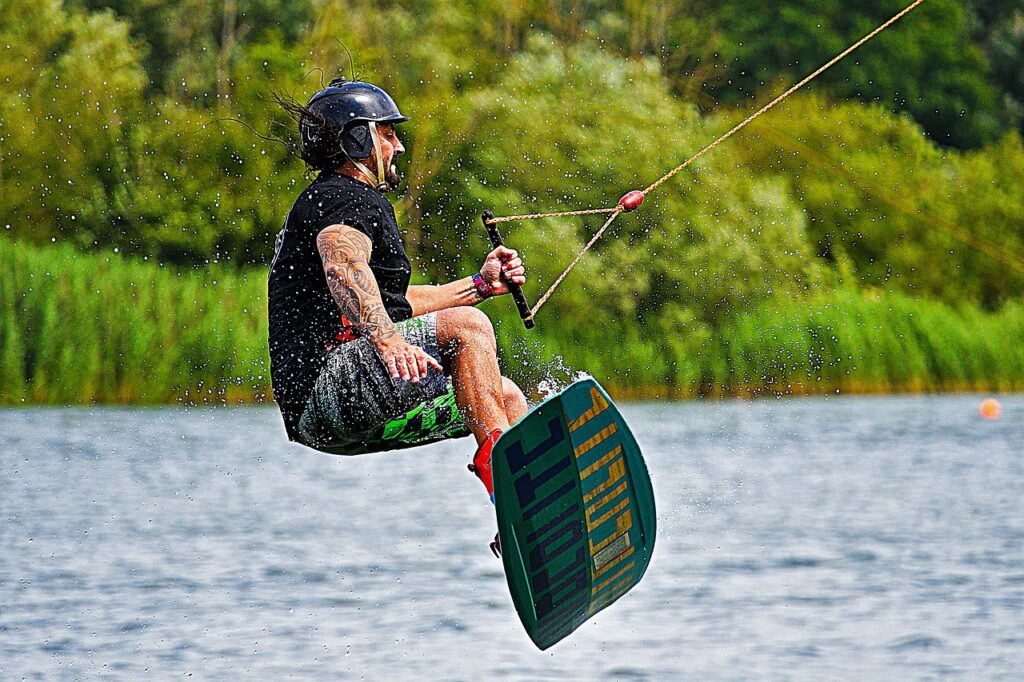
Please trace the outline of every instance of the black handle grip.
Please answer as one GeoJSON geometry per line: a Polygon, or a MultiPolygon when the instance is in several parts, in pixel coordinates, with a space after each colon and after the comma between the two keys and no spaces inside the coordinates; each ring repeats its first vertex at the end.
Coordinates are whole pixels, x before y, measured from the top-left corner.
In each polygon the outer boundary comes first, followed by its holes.
{"type": "MultiPolygon", "coordinates": [[[[511,282],[506,281],[506,284],[515,302],[516,306],[526,328],[531,330],[535,325],[533,314],[520,286],[511,282]]],[[[503,245],[503,240],[496,223],[490,222],[494,217],[490,211],[485,211],[481,217],[487,230],[492,245],[496,248],[503,245]]]]}

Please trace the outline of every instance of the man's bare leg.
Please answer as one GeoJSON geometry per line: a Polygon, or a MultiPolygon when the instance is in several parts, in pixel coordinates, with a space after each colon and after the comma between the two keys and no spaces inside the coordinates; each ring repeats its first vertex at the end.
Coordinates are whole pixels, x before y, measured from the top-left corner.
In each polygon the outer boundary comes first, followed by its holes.
{"type": "Polygon", "coordinates": [[[506,414],[509,424],[513,424],[523,417],[528,412],[528,405],[525,396],[519,387],[511,380],[506,377],[502,377],[503,399],[506,414]]]}
{"type": "MultiPolygon", "coordinates": [[[[436,332],[443,357],[452,377],[456,402],[478,444],[483,443],[494,430],[508,430],[511,416],[504,400],[504,380],[500,373],[496,353],[496,342],[492,326],[486,315],[478,309],[469,307],[457,307],[438,312],[436,332]]],[[[521,416],[518,405],[512,405],[512,413],[521,416]]]]}

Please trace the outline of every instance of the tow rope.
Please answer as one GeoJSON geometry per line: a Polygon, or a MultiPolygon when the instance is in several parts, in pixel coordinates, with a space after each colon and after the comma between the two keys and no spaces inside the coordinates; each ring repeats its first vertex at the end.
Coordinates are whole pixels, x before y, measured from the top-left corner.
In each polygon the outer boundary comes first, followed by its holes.
{"type": "Polygon", "coordinates": [[[642,204],[646,196],[752,122],[773,108],[892,25],[926,1],[916,0],[908,6],[799,82],[794,85],[682,163],[642,190],[633,190],[622,197],[615,206],[604,208],[495,217],[489,212],[484,213],[483,220],[494,246],[501,245],[502,240],[497,228],[498,223],[547,218],[603,214],[608,216],[605,223],[591,238],[562,273],[531,308],[518,285],[509,285],[521,317],[528,328],[534,327],[534,316],[578,263],[621,213],[634,211],[642,204]]]}

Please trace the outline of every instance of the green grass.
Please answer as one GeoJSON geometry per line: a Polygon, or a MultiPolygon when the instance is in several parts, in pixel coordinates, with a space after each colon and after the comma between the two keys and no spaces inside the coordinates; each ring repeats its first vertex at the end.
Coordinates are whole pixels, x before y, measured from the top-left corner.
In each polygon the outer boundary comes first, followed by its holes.
{"type": "Polygon", "coordinates": [[[1012,304],[995,314],[986,314],[970,306],[957,310],[933,301],[911,299],[902,295],[840,291],[818,301],[772,303],[743,314],[717,332],[715,342],[697,362],[707,368],[701,386],[681,386],[682,393],[759,395],[818,393],[828,391],[857,392],[1015,391],[1024,389],[1024,306],[1012,304]]]}
{"type": "Polygon", "coordinates": [[[239,275],[214,268],[208,271],[176,273],[147,262],[130,261],[115,255],[84,255],[66,246],[32,247],[1,241],[0,254],[0,404],[168,403],[176,400],[203,401],[260,400],[269,392],[269,377],[266,350],[266,286],[263,272],[239,275]]]}
{"type": "MultiPolygon", "coordinates": [[[[595,324],[582,329],[563,329],[553,320],[525,337],[504,301],[493,302],[487,310],[502,317],[500,336],[507,365],[519,365],[523,378],[537,378],[557,355],[572,369],[589,371],[622,397],[746,396],[843,392],[960,391],[1024,391],[1024,306],[1017,302],[994,314],[896,295],[843,290],[809,301],[776,300],[737,315],[716,329],[699,335],[690,328],[657,335],[638,326],[595,317],[595,324]]],[[[0,240],[0,405],[51,404],[210,402],[235,403],[269,399],[269,364],[266,340],[266,284],[263,270],[239,273],[221,268],[177,273],[153,263],[127,260],[115,254],[84,254],[65,246],[37,247],[0,240]]]]}

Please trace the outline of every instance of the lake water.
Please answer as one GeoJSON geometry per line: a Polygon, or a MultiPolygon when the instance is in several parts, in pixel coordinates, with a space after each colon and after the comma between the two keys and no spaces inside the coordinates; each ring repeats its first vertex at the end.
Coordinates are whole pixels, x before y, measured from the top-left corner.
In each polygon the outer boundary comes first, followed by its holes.
{"type": "Polygon", "coordinates": [[[648,574],[635,590],[548,652],[537,652],[522,630],[507,594],[500,562],[486,548],[495,522],[481,485],[465,468],[472,449],[469,439],[353,459],[326,456],[286,443],[274,409],[37,409],[0,411],[0,679],[240,679],[723,679],[1021,679],[1024,669],[1024,396],[1004,396],[1002,420],[986,423],[977,416],[978,396],[956,396],[625,405],[623,410],[647,456],[657,497],[660,534],[648,574]]]}

